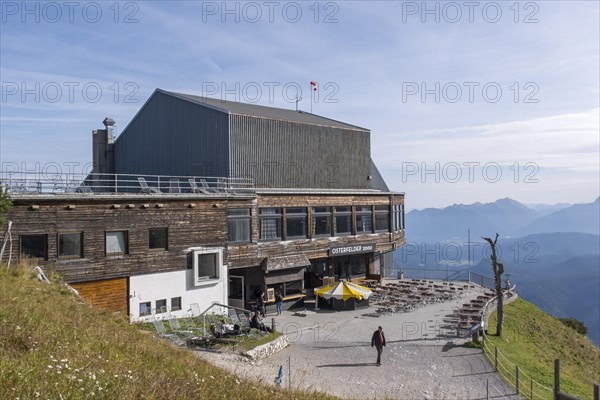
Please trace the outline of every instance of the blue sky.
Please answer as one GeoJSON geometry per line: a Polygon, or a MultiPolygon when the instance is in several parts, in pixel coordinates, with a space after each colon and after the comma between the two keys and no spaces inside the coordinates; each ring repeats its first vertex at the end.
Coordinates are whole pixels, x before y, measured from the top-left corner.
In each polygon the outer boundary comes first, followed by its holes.
{"type": "Polygon", "coordinates": [[[91,130],[101,128],[105,116],[113,117],[121,131],[156,88],[293,109],[297,87],[303,91],[299,108],[310,111],[309,82],[315,79],[320,86],[312,106],[315,113],[371,129],[371,153],[391,189],[406,192],[408,208],[436,207],[509,197],[525,203],[591,202],[600,194],[600,38],[599,1],[476,2],[399,2],[355,1],[325,2],[201,2],[197,1],[81,2],[5,2],[1,2],[0,69],[1,76],[0,155],[3,167],[87,169],[91,160],[91,130]]]}

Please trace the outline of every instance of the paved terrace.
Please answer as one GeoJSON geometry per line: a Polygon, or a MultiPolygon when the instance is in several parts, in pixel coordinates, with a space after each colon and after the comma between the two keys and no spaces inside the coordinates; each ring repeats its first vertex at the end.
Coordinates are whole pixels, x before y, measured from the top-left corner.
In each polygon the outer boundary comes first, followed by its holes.
{"type": "MultiPolygon", "coordinates": [[[[468,339],[455,336],[461,312],[487,293],[484,288],[468,284],[455,283],[456,289],[447,289],[455,293],[445,299],[420,299],[402,312],[385,312],[385,308],[396,310],[400,305],[401,289],[419,286],[408,281],[386,280],[383,288],[376,289],[375,303],[368,308],[351,311],[308,310],[304,312],[284,311],[283,316],[267,315],[266,322],[275,317],[277,328],[289,336],[292,345],[267,359],[252,362],[236,354],[197,352],[198,356],[236,373],[272,385],[280,365],[284,365],[284,385],[289,385],[288,363],[291,364],[291,387],[322,391],[347,399],[485,399],[489,385],[489,398],[518,398],[510,387],[504,383],[478,349],[470,349],[462,346],[468,339]],[[380,324],[384,329],[388,343],[383,352],[381,367],[375,364],[376,352],[370,345],[371,336],[380,324]]],[[[429,291],[434,284],[427,281],[419,283],[429,291]]]]}

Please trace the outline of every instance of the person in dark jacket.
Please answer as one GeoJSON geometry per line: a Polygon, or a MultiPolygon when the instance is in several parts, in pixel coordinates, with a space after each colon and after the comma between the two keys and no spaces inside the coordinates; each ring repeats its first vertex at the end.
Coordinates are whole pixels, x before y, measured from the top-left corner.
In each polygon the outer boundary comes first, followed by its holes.
{"type": "Polygon", "coordinates": [[[381,365],[381,356],[383,348],[386,344],[385,336],[383,330],[383,329],[380,325],[378,328],[373,334],[371,342],[371,347],[375,346],[377,350],[377,365],[381,365]]]}

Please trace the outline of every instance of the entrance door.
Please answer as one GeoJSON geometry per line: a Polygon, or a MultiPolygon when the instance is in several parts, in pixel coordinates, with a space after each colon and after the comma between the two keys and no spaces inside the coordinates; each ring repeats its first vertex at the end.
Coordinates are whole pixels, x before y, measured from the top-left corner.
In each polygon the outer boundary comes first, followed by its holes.
{"type": "Polygon", "coordinates": [[[233,276],[229,275],[229,290],[228,305],[240,308],[244,308],[244,276],[233,276]]]}

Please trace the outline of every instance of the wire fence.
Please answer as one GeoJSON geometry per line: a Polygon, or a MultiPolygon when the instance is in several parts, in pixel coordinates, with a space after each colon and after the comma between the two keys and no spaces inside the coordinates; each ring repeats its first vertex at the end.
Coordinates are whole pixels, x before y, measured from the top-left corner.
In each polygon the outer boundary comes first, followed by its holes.
{"type": "Polygon", "coordinates": [[[535,380],[528,374],[519,368],[518,365],[512,362],[502,353],[496,347],[492,348],[488,341],[483,340],[483,349],[484,353],[489,360],[506,382],[512,386],[517,394],[527,399],[538,400],[552,400],[554,395],[552,386],[551,388],[535,380]]]}

